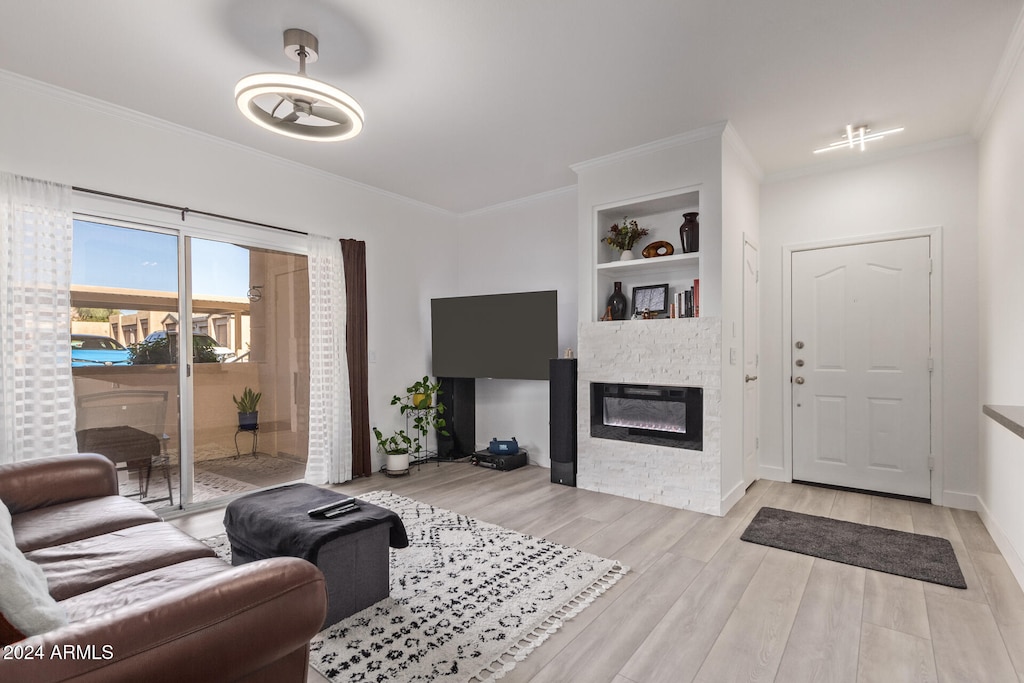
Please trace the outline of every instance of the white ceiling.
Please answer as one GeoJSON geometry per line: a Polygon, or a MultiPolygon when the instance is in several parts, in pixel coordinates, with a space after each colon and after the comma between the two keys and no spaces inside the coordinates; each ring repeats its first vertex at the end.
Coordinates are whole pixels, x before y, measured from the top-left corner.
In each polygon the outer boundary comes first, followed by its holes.
{"type": "Polygon", "coordinates": [[[461,213],[575,184],[572,164],[728,120],[766,174],[835,161],[810,152],[836,139],[846,124],[866,123],[877,129],[906,125],[906,132],[870,146],[867,153],[968,135],[978,120],[1019,17],[1023,0],[702,0],[213,0],[5,0],[0,6],[0,68],[254,148],[442,208],[461,213]],[[246,121],[233,104],[233,86],[240,77],[258,71],[296,71],[282,50],[282,31],[290,26],[309,30],[320,38],[320,61],[309,66],[308,74],[350,92],[366,111],[366,128],[355,140],[337,143],[311,143],[277,136],[246,121]]]}

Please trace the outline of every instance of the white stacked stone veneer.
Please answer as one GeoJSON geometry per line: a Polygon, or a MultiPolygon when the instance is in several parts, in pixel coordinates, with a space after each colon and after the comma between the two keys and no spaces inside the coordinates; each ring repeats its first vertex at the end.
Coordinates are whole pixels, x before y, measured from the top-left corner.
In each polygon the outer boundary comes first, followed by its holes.
{"type": "Polygon", "coordinates": [[[577,487],[716,515],[720,514],[721,492],[721,322],[719,317],[580,323],[578,346],[578,460],[577,487]],[[695,387],[703,388],[703,450],[699,451],[596,438],[590,436],[591,386],[593,382],[695,387]]]}

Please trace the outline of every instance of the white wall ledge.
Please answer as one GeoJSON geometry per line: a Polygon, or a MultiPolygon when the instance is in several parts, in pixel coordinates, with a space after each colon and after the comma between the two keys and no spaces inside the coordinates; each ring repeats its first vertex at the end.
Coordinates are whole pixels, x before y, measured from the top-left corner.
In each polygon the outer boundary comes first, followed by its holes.
{"type": "Polygon", "coordinates": [[[1011,431],[1019,437],[1024,438],[1024,406],[1015,406],[983,405],[983,413],[1011,431]]]}

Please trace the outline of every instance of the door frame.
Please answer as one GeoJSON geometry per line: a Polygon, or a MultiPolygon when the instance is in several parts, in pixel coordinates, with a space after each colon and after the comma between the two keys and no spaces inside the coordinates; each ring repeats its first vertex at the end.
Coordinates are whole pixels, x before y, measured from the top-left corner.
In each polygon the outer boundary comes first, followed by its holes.
{"type": "Polygon", "coordinates": [[[892,241],[923,237],[928,237],[931,268],[929,287],[930,297],[930,343],[933,366],[930,375],[930,425],[931,502],[936,505],[943,505],[944,475],[944,452],[942,434],[943,388],[942,289],[943,273],[942,262],[942,226],[913,229],[783,245],[782,250],[782,270],[783,322],[781,355],[780,359],[783,418],[783,470],[789,481],[793,481],[793,386],[791,381],[792,321],[792,257],[795,252],[892,241]]]}
{"type": "MultiPolygon", "coordinates": [[[[754,313],[752,322],[757,330],[757,339],[754,350],[757,357],[758,373],[762,373],[760,359],[762,343],[760,320],[761,309],[760,270],[761,253],[759,243],[751,236],[744,232],[743,239],[742,267],[743,310],[742,314],[743,328],[743,342],[740,362],[742,367],[741,374],[746,375],[746,358],[748,350],[746,342],[746,325],[751,322],[750,313],[754,313]],[[747,310],[746,301],[747,272],[745,267],[746,249],[748,245],[754,250],[757,260],[757,270],[754,281],[754,298],[757,306],[753,312],[747,310]]],[[[759,478],[760,453],[759,442],[761,431],[761,414],[760,385],[755,386],[758,394],[754,417],[755,429],[755,443],[754,468],[749,481],[746,466],[746,426],[747,412],[750,408],[746,400],[746,383],[744,380],[742,394],[744,436],[741,441],[742,459],[742,478],[744,487],[747,488],[759,478]]]]}

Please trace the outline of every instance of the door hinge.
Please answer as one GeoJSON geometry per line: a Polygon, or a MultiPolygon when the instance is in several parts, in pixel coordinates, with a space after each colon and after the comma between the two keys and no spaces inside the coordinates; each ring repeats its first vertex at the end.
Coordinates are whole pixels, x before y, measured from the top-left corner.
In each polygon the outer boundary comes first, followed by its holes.
{"type": "Polygon", "coordinates": [[[927,362],[927,366],[929,373],[934,372],[934,359],[935,358],[929,357],[927,362]]]}
{"type": "Polygon", "coordinates": [[[929,456],[927,460],[928,467],[929,471],[933,471],[935,467],[935,460],[934,456],[929,456]]]}
{"type": "Polygon", "coordinates": [[[929,274],[933,274],[933,267],[934,263],[933,259],[929,258],[929,274]]]}

